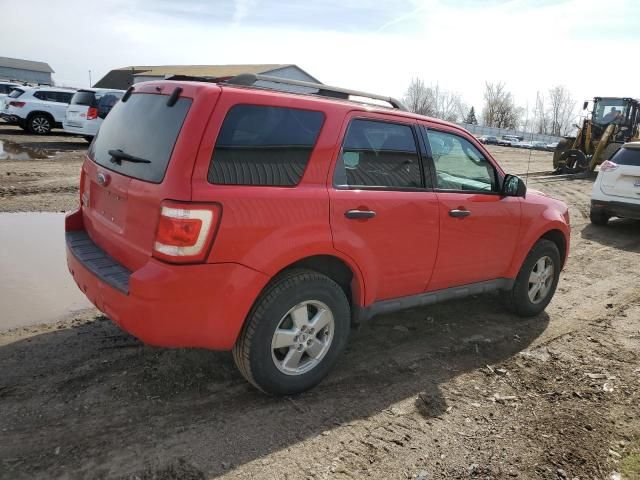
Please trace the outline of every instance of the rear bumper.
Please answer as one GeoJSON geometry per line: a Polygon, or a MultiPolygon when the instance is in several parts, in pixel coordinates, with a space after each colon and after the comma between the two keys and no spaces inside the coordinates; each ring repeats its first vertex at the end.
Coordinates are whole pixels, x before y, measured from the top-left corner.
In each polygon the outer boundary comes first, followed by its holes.
{"type": "Polygon", "coordinates": [[[66,221],[67,239],[67,263],[75,282],[93,304],[122,328],[147,344],[166,347],[198,347],[219,350],[228,350],[232,348],[254,301],[269,279],[266,275],[239,264],[224,263],[220,264],[170,265],[152,258],[139,270],[131,272],[110,257],[83,232],[81,225],[81,213],[75,212],[68,216],[66,221]]]}
{"type": "Polygon", "coordinates": [[[96,136],[99,126],[100,125],[93,125],[89,124],[81,127],[75,126],[69,124],[64,120],[62,124],[64,130],[69,133],[86,136],[96,136]]]}
{"type": "Polygon", "coordinates": [[[640,204],[628,203],[611,201],[591,200],[591,209],[595,211],[604,211],[607,215],[624,218],[628,218],[640,220],[640,204]]]}

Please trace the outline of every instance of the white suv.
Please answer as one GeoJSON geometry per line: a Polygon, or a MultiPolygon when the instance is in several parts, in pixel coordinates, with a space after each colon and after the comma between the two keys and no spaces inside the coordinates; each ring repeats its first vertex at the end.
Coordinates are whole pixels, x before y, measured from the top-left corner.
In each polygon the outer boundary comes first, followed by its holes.
{"type": "Polygon", "coordinates": [[[640,142],[630,142],[625,144],[608,160],[602,163],[592,191],[590,215],[591,222],[597,225],[605,225],[611,217],[631,218],[640,220],[640,142]]]}
{"type": "Polygon", "coordinates": [[[34,134],[42,135],[50,133],[51,129],[62,125],[68,105],[76,90],[52,87],[25,87],[21,86],[14,89],[5,100],[5,105],[0,116],[9,123],[16,124],[34,134]]]}
{"type": "Polygon", "coordinates": [[[11,91],[15,88],[19,86],[18,84],[9,82],[1,81],[0,82],[0,108],[3,108],[5,103],[4,100],[11,91]]]}
{"type": "Polygon", "coordinates": [[[80,89],[73,96],[66,112],[66,116],[63,122],[63,128],[67,132],[84,136],[87,141],[91,141],[98,131],[101,124],[115,104],[121,99],[125,92],[124,90],[104,89],[93,89],[80,89]]]}

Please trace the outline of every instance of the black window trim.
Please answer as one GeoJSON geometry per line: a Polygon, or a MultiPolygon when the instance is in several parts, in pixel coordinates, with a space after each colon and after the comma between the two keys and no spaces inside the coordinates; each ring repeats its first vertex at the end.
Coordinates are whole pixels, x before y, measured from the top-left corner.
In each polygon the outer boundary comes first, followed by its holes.
{"type": "Polygon", "coordinates": [[[225,112],[216,135],[207,170],[206,182],[217,187],[247,187],[270,188],[285,188],[290,189],[298,187],[302,182],[308,170],[309,165],[316,150],[317,145],[326,124],[327,116],[325,111],[306,108],[301,108],[284,104],[272,103],[264,104],[239,102],[231,105],[225,112]],[[318,132],[314,143],[311,147],[309,158],[301,175],[297,183],[290,185],[272,185],[224,183],[214,183],[210,181],[208,171],[212,162],[213,162],[216,149],[216,144],[226,118],[230,111],[237,106],[269,107],[282,108],[311,112],[316,112],[322,114],[322,123],[318,132]]]}
{"type": "Polygon", "coordinates": [[[432,184],[435,192],[451,193],[476,194],[502,196],[502,184],[504,179],[496,165],[479,149],[470,140],[463,136],[453,132],[425,126],[426,125],[420,125],[421,133],[427,149],[427,155],[432,184]],[[473,145],[482,157],[493,167],[496,183],[497,191],[446,189],[437,187],[437,175],[430,145],[427,134],[428,130],[441,133],[453,135],[466,140],[473,145]]]}
{"type": "Polygon", "coordinates": [[[433,185],[427,186],[426,178],[427,166],[426,150],[416,130],[419,124],[413,123],[404,123],[395,119],[391,120],[361,115],[357,115],[348,118],[348,124],[343,136],[338,154],[335,160],[332,172],[332,187],[337,190],[355,190],[405,192],[434,192],[433,185]],[[344,149],[344,145],[350,128],[352,124],[355,120],[365,120],[391,124],[408,127],[411,129],[419,161],[419,166],[421,187],[405,187],[383,186],[357,186],[336,184],[336,172],[341,160],[344,149]]]}

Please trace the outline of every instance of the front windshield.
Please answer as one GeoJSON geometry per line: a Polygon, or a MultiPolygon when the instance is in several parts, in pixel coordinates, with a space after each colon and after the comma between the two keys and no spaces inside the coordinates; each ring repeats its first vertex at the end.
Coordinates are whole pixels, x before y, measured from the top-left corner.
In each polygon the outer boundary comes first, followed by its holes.
{"type": "Polygon", "coordinates": [[[611,123],[619,124],[623,122],[626,117],[629,104],[622,99],[604,98],[597,101],[594,106],[593,122],[600,125],[607,125],[611,123]]]}

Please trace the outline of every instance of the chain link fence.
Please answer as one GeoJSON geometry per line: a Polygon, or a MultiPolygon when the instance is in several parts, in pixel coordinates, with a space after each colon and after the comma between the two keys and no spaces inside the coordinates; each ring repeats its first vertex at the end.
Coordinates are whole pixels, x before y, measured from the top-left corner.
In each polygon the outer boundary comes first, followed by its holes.
{"type": "Polygon", "coordinates": [[[499,138],[505,135],[511,135],[516,136],[526,141],[541,141],[547,143],[559,142],[563,137],[520,131],[500,128],[483,126],[463,123],[459,123],[459,125],[467,130],[475,136],[488,135],[495,136],[499,138]]]}

